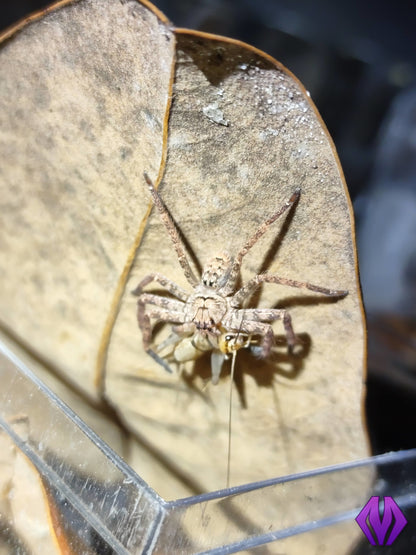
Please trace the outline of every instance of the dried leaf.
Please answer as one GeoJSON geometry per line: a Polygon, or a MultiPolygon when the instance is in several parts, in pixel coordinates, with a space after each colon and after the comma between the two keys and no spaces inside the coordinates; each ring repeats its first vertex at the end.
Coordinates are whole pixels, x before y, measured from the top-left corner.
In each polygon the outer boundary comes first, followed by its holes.
{"type": "Polygon", "coordinates": [[[152,170],[159,168],[162,155],[163,123],[167,106],[173,43],[167,30],[152,12],[134,2],[67,2],[4,42],[1,52],[1,178],[3,219],[1,238],[3,280],[1,310],[3,324],[67,377],[92,395],[96,395],[94,367],[101,338],[114,293],[146,207],[139,184],[144,166],[152,170]]]}
{"type": "MultiPolygon", "coordinates": [[[[228,366],[215,387],[210,381],[209,359],[197,360],[179,374],[169,375],[144,352],[136,320],[136,299],[130,292],[144,276],[156,270],[190,290],[158,212],[148,213],[149,200],[142,175],[145,170],[160,186],[160,191],[199,266],[224,248],[234,255],[258,226],[301,186],[303,194],[295,211],[275,223],[244,260],[243,281],[262,271],[331,288],[349,290],[348,297],[334,302],[314,293],[268,284],[257,297],[259,307],[284,307],[290,309],[295,329],[305,343],[300,356],[288,357],[285,342],[278,342],[271,360],[259,361],[247,352],[239,351],[233,398],[231,476],[233,485],[363,457],[368,452],[361,414],[364,335],[361,300],[358,285],[351,207],[336,153],[324,125],[302,86],[287,70],[267,55],[237,41],[181,30],[173,33],[169,24],[146,3],[86,0],[66,3],[7,37],[1,52],[1,181],[4,221],[2,239],[4,284],[0,302],[3,325],[49,366],[92,396],[103,396],[115,408],[132,435],[130,462],[161,495],[171,498],[225,486],[230,385],[228,366]]],[[[276,334],[283,339],[283,329],[276,323],[276,334]]]]}
{"type": "MultiPolygon", "coordinates": [[[[2,530],[1,546],[4,553],[20,553],[28,551],[28,546],[32,555],[47,553],[58,555],[69,551],[59,549],[57,544],[59,540],[54,529],[51,525],[50,507],[47,502],[44,486],[37,470],[14,443],[2,428],[0,434],[0,467],[2,471],[0,475],[0,499],[2,530]],[[9,529],[9,538],[4,532],[4,527],[9,529]]],[[[12,424],[14,428],[20,427],[24,430],[28,424],[25,418],[21,418],[12,424]]]]}

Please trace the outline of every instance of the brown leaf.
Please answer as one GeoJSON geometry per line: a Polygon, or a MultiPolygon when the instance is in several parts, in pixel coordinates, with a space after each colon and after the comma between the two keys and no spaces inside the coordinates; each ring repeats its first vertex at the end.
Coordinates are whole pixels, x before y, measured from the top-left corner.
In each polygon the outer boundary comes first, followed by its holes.
{"type": "MultiPolygon", "coordinates": [[[[234,395],[231,471],[232,482],[237,484],[365,456],[366,446],[361,420],[361,389],[364,339],[351,227],[351,213],[339,165],[327,133],[302,87],[285,69],[261,53],[239,43],[188,32],[177,32],[177,56],[172,108],[169,120],[166,166],[161,187],[162,196],[200,264],[224,249],[235,255],[257,226],[290,197],[295,187],[302,186],[302,197],[292,216],[274,226],[245,259],[243,281],[261,270],[327,287],[350,290],[347,298],[332,303],[318,295],[272,285],[264,286],[258,306],[290,308],[295,328],[304,340],[304,356],[289,358],[283,345],[272,360],[263,363],[240,350],[237,359],[237,390],[234,395]],[[217,122],[205,109],[215,105],[217,122]]],[[[183,380],[167,374],[144,353],[133,354],[138,341],[134,323],[134,299],[127,294],[149,271],[159,271],[184,287],[188,287],[158,213],[153,213],[138,251],[108,352],[106,395],[137,434],[171,464],[187,472],[198,489],[223,487],[226,471],[229,382],[226,376],[217,387],[209,383],[209,364],[196,363],[183,380]]],[[[278,335],[283,336],[281,323],[274,325],[278,335]]]]}
{"type": "MultiPolygon", "coordinates": [[[[148,218],[149,199],[142,175],[145,170],[160,186],[160,192],[200,268],[215,253],[227,250],[234,256],[251,234],[300,186],[303,194],[295,210],[275,223],[243,261],[243,280],[264,271],[326,287],[350,291],[346,298],[333,302],[313,292],[267,284],[256,298],[258,307],[289,308],[297,334],[303,339],[303,351],[296,357],[288,357],[281,322],[273,325],[279,340],[270,360],[260,361],[242,349],[237,356],[232,418],[231,480],[233,485],[364,457],[368,453],[361,413],[364,348],[363,314],[358,286],[351,206],[333,143],[306,92],[289,71],[265,54],[239,42],[183,30],[174,32],[163,17],[142,3],[94,0],[67,3],[7,36],[1,51],[1,181],[4,218],[2,240],[4,285],[0,299],[3,325],[50,367],[94,398],[104,397],[115,408],[132,435],[130,463],[162,496],[171,498],[225,486],[230,388],[229,365],[224,369],[219,385],[211,385],[209,357],[187,365],[182,374],[168,374],[144,352],[136,320],[136,299],[130,292],[144,276],[157,270],[190,291],[166,231],[155,209],[148,218]]],[[[167,325],[158,338],[169,332],[167,325]]]]}
{"type": "MultiPolygon", "coordinates": [[[[33,555],[48,553],[55,555],[70,554],[63,544],[57,545],[59,541],[54,530],[51,526],[51,508],[47,502],[44,486],[37,470],[31,462],[13,442],[3,429],[0,429],[0,500],[2,531],[0,544],[4,553],[17,553],[28,552],[28,547],[33,555]],[[9,538],[3,531],[7,522],[6,529],[9,533],[9,538]]],[[[23,433],[29,424],[26,419],[21,418],[13,423],[13,428],[20,427],[23,433]]]]}
{"type": "Polygon", "coordinates": [[[97,352],[113,296],[146,208],[140,184],[143,166],[155,171],[161,163],[164,119],[167,105],[173,42],[167,29],[153,13],[134,3],[92,1],[68,3],[30,24],[3,44],[1,52],[1,152],[2,222],[1,247],[3,253],[1,313],[4,325],[89,394],[95,395],[94,370],[97,352]]]}

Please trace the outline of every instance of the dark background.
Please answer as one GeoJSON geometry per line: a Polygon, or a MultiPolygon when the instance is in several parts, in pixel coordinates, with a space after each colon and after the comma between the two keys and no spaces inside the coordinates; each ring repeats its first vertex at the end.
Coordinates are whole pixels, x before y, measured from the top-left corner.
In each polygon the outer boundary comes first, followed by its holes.
{"type": "MultiPolygon", "coordinates": [[[[362,287],[368,320],[369,358],[367,413],[373,454],[416,447],[415,421],[416,391],[416,8],[406,1],[314,0],[159,0],[155,3],[176,25],[237,38],[266,51],[290,69],[310,92],[337,147],[355,209],[362,287]]],[[[16,0],[0,4],[0,28],[4,28],[28,14],[49,4],[33,0],[16,0]]]]}

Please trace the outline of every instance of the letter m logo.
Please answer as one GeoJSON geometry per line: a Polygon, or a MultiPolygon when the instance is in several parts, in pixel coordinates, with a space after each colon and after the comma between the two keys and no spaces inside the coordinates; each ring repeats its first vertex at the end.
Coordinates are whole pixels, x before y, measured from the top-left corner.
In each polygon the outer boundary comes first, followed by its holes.
{"type": "Polygon", "coordinates": [[[391,545],[406,525],[407,521],[399,507],[392,498],[388,496],[384,497],[384,511],[381,511],[379,504],[380,498],[377,496],[372,496],[355,519],[369,541],[373,545],[391,545]]]}

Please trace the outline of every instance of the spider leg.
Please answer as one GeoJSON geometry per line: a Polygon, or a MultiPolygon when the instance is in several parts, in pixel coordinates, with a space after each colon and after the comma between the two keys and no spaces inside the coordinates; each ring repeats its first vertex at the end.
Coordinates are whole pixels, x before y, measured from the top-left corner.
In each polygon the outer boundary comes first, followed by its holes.
{"type": "Polygon", "coordinates": [[[186,302],[189,296],[188,292],[171,280],[159,273],[155,272],[150,274],[143,278],[137,286],[131,293],[138,296],[142,293],[143,288],[153,281],[155,281],[163,287],[170,293],[182,301],[186,302]]]}
{"type": "Polygon", "coordinates": [[[188,281],[193,287],[197,285],[198,281],[195,276],[192,270],[183,248],[181,238],[173,220],[166,206],[160,196],[149,176],[145,173],[143,173],[154,203],[158,210],[171,239],[178,258],[179,263],[183,270],[184,274],[188,281]]]}
{"type": "Polygon", "coordinates": [[[151,319],[155,319],[159,321],[168,322],[183,323],[184,320],[183,303],[180,301],[148,293],[142,293],[138,299],[137,310],[137,318],[139,327],[142,333],[143,344],[146,351],[148,351],[152,338],[152,332],[151,319]],[[146,311],[146,305],[152,305],[151,309],[146,311]]]}
{"type": "MultiPolygon", "coordinates": [[[[272,326],[270,324],[259,322],[253,324],[250,323],[250,327],[253,331],[253,335],[260,335],[262,338],[260,346],[259,354],[260,358],[267,358],[269,355],[274,342],[274,334],[272,326]]],[[[289,346],[290,350],[292,348],[289,346]]]]}
{"type": "Polygon", "coordinates": [[[327,296],[336,297],[345,297],[348,293],[348,291],[330,289],[308,283],[285,278],[269,274],[258,274],[250,280],[234,294],[231,300],[231,306],[235,308],[241,305],[246,298],[251,296],[254,291],[263,283],[273,283],[282,285],[286,285],[291,287],[307,289],[327,296]]]}
{"type": "Polygon", "coordinates": [[[224,327],[229,330],[231,329],[239,330],[244,333],[250,335],[260,335],[262,339],[259,349],[259,356],[264,359],[269,355],[274,341],[274,332],[271,323],[277,320],[282,320],[288,345],[289,352],[293,352],[294,347],[300,342],[293,329],[291,317],[288,311],[284,309],[274,309],[261,308],[257,309],[242,309],[232,311],[230,316],[224,323],[224,327]]]}
{"type": "Polygon", "coordinates": [[[295,204],[299,199],[301,192],[301,188],[296,188],[289,200],[284,203],[275,213],[266,220],[260,226],[244,245],[235,258],[229,274],[228,281],[221,291],[224,296],[228,296],[233,292],[234,286],[239,274],[243,258],[255,244],[266,232],[272,223],[277,220],[280,216],[295,204]]]}
{"type": "Polygon", "coordinates": [[[172,314],[181,313],[182,315],[181,320],[173,319],[172,318],[172,322],[183,322],[184,304],[182,301],[175,299],[151,293],[145,293],[141,294],[138,299],[138,304],[140,304],[156,306],[171,312],[172,314]]]}

